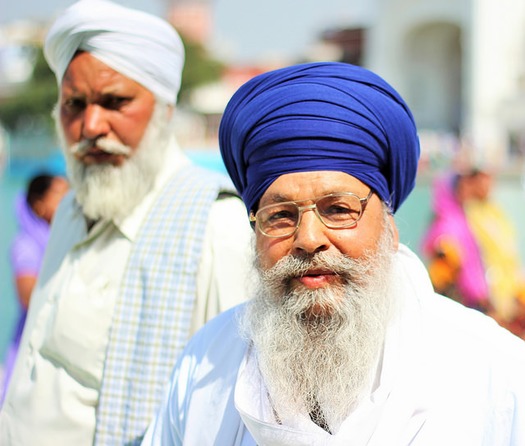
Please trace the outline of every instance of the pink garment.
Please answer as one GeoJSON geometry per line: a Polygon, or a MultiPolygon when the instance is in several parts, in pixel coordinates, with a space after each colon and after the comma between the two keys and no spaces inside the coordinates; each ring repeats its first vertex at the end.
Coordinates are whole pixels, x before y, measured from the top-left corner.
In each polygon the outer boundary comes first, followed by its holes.
{"type": "Polygon", "coordinates": [[[422,240],[422,250],[425,255],[431,256],[438,246],[440,238],[445,236],[454,243],[460,252],[461,260],[461,267],[458,279],[457,287],[463,299],[463,303],[468,307],[478,308],[480,302],[488,299],[488,286],[486,281],[484,268],[480,252],[477,244],[469,226],[463,208],[454,195],[453,187],[454,175],[449,175],[436,178],[433,185],[433,200],[432,205],[434,218],[422,240]]]}

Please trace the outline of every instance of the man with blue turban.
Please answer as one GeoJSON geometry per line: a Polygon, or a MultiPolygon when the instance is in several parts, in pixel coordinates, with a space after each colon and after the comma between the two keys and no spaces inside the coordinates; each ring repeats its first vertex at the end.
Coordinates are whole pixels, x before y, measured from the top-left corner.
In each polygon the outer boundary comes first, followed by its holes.
{"type": "Polygon", "coordinates": [[[239,89],[227,106],[220,127],[220,146],[229,174],[244,200],[255,234],[257,282],[251,300],[217,317],[192,338],[175,367],[165,402],[142,445],[243,445],[338,446],[525,445],[525,343],[482,314],[434,293],[424,266],[410,249],[399,242],[393,215],[414,187],[419,151],[416,128],[411,113],[399,95],[382,78],[362,68],[340,63],[309,63],[285,68],[257,76],[239,89]]]}
{"type": "Polygon", "coordinates": [[[172,367],[190,336],[212,316],[245,300],[243,277],[247,269],[251,233],[242,202],[227,176],[196,167],[178,146],[173,135],[174,112],[185,54],[179,34],[164,19],[105,0],[79,0],[60,14],[50,28],[44,47],[45,56],[58,81],[59,99],[55,111],[56,125],[66,160],[72,193],[65,197],[54,219],[46,255],[31,302],[17,361],[0,417],[0,444],[7,446],[48,446],[134,445],[140,442],[161,401],[172,367]]]}

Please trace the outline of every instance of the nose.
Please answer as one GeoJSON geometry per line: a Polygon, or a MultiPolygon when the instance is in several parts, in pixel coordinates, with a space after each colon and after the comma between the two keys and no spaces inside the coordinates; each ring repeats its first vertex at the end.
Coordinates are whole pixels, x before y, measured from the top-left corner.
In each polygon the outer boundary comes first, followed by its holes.
{"type": "Polygon", "coordinates": [[[299,225],[294,235],[293,248],[294,254],[299,255],[312,254],[323,251],[328,250],[330,246],[330,241],[327,235],[328,228],[322,223],[316,214],[313,209],[304,209],[302,215],[299,225]]]}
{"type": "Polygon", "coordinates": [[[82,131],[82,136],[86,139],[95,139],[99,137],[107,135],[110,131],[110,127],[107,115],[107,111],[102,107],[97,104],[90,104],[85,107],[82,131]]]}

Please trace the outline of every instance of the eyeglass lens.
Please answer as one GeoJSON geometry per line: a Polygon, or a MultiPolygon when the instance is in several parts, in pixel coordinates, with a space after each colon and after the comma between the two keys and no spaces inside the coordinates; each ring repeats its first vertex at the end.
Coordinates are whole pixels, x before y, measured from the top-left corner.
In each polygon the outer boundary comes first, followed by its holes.
{"type": "Polygon", "coordinates": [[[334,228],[348,227],[356,223],[359,219],[362,212],[362,205],[359,197],[351,194],[322,197],[317,200],[314,205],[299,206],[297,203],[285,203],[272,205],[261,209],[257,214],[257,221],[262,232],[270,236],[278,236],[292,233],[298,225],[300,218],[302,212],[307,209],[313,209],[321,220],[327,227],[334,228]]]}

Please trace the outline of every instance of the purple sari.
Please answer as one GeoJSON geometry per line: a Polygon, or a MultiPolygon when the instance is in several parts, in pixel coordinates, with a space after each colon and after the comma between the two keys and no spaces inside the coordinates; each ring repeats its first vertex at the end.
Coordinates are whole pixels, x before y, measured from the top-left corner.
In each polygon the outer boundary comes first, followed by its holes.
{"type": "MultiPolygon", "coordinates": [[[[41,266],[50,231],[49,224],[35,214],[27,203],[24,193],[16,197],[15,206],[15,212],[19,229],[11,245],[10,254],[11,265],[13,270],[14,277],[26,275],[32,275],[37,276],[41,266]]],[[[18,319],[11,342],[8,348],[4,362],[4,381],[2,391],[0,395],[0,403],[2,402],[15,362],[25,322],[27,312],[20,304],[18,319]]]]}

